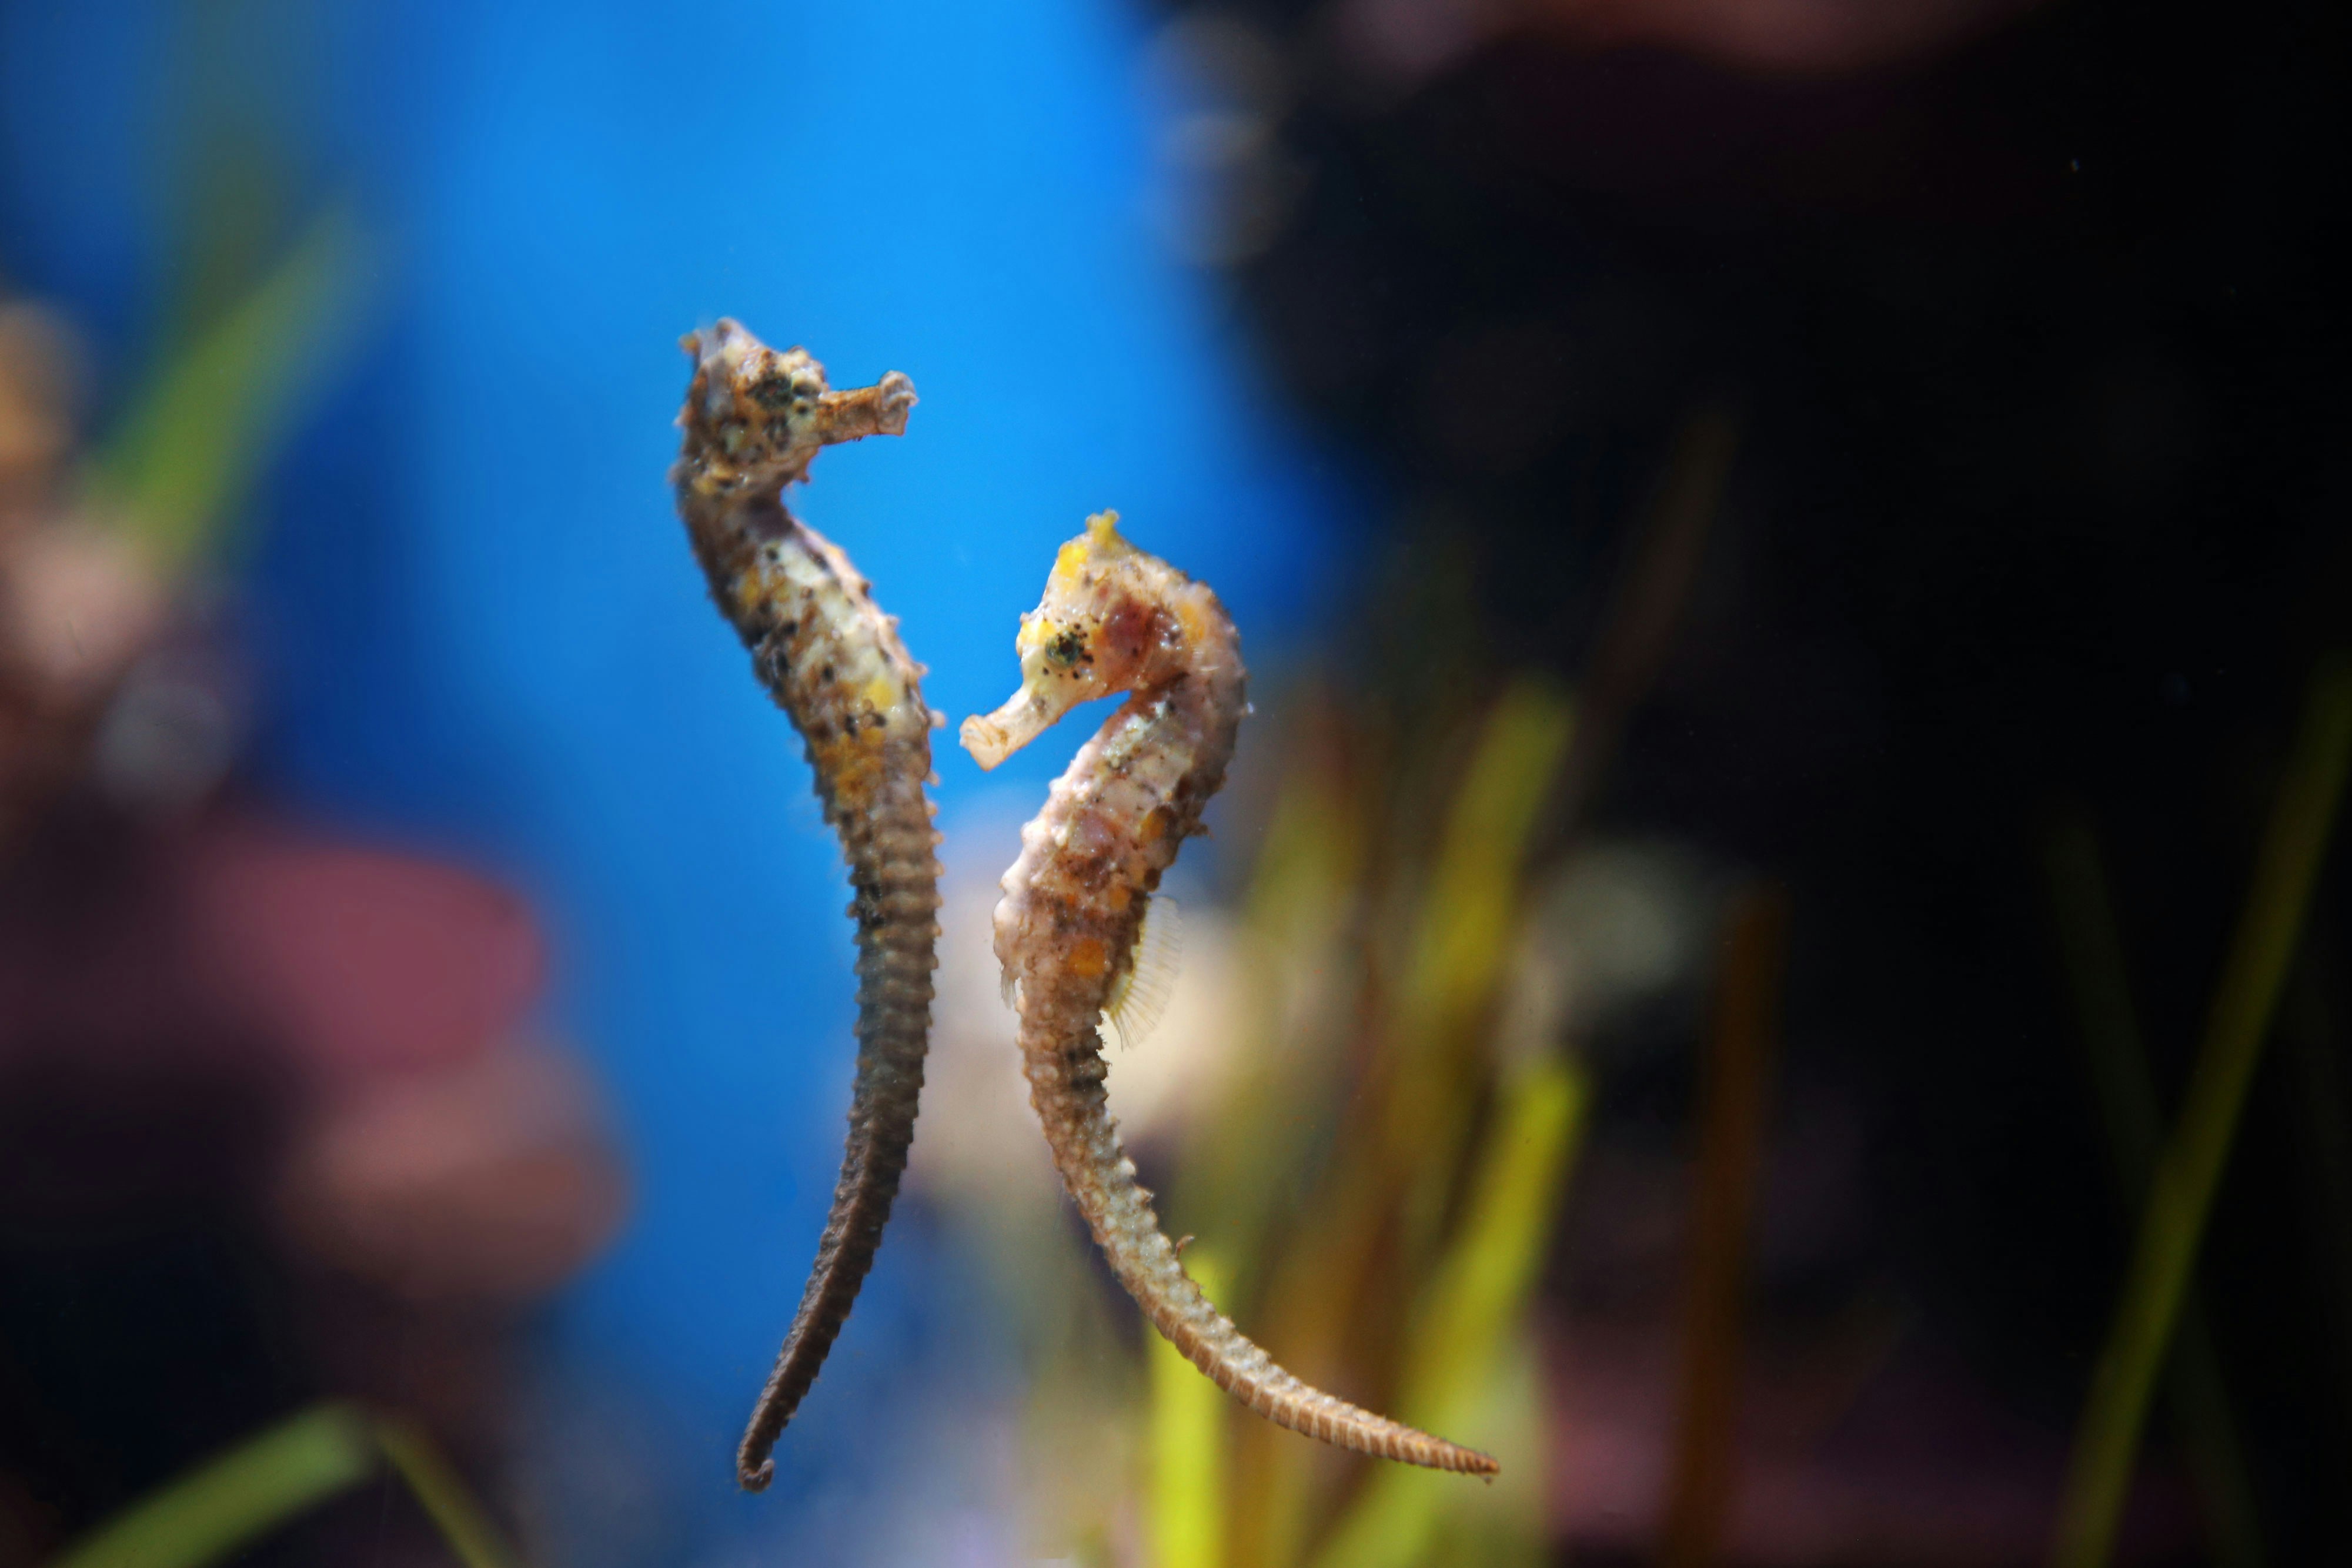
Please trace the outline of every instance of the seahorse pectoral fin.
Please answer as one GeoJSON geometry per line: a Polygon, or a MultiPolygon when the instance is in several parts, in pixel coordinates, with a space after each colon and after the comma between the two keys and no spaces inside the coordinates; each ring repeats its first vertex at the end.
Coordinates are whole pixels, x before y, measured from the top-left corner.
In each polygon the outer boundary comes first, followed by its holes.
{"type": "Polygon", "coordinates": [[[1183,926],[1181,906],[1165,894],[1150,895],[1133,948],[1113,984],[1103,1011],[1126,1048],[1140,1045],[1152,1032],[1164,1015],[1182,967],[1183,926]]]}

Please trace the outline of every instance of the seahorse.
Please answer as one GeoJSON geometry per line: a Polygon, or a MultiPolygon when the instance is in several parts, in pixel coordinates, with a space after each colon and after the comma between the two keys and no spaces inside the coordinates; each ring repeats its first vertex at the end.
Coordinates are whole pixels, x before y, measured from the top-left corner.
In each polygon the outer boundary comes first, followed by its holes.
{"type": "Polygon", "coordinates": [[[1282,1427],[1350,1449],[1429,1468],[1490,1477],[1500,1470],[1496,1459],[1342,1402],[1286,1372],[1204,1298],[1163,1229],[1108,1111],[1098,1019],[1133,962],[1149,899],[1223,780],[1247,706],[1239,634],[1213,591],[1120,537],[1116,512],[1090,517],[1085,533],[1061,547],[1038,609],[1024,615],[1017,640],[1022,687],[995,713],[965,720],[960,739],[982,769],[992,768],[1084,700],[1123,693],[1129,698],[1080,749],[1024,833],[994,916],[994,946],[1013,1001],[1025,1075],[1062,1179],[1125,1289],[1170,1343],[1231,1396],[1282,1427]]]}
{"type": "Polygon", "coordinates": [[[792,516],[782,497],[825,445],[904,431],[915,392],[905,375],[892,371],[873,388],[829,392],[822,366],[799,347],[780,354],[729,319],[681,340],[696,365],[682,413],[683,448],[671,475],[680,513],[717,604],[751,652],[754,672],[803,736],[825,818],[838,834],[849,867],[857,947],[859,1051],[846,1145],[831,1210],[803,1299],[739,1450],[738,1480],[752,1491],[773,1479],[772,1446],[816,1377],[872,1264],[907,1162],[923,1077],[938,930],[938,836],[924,786],[931,775],[930,731],[940,723],[920,695],[919,665],[844,552],[792,516]]]}

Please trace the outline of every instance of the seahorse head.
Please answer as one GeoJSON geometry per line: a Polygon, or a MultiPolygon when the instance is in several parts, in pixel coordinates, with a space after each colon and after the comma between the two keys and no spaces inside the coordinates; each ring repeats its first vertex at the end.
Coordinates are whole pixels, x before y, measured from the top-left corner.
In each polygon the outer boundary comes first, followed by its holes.
{"type": "Polygon", "coordinates": [[[969,718],[960,731],[961,742],[983,768],[992,768],[1078,705],[1093,698],[1149,686],[1181,671],[1186,644],[1198,632],[1185,591],[1202,591],[1159,559],[1138,549],[1118,534],[1117,512],[1091,516],[1085,532],[1062,546],[1038,608],[1024,615],[1016,643],[1022,664],[1022,687],[993,714],[969,718]]]}
{"type": "Polygon", "coordinates": [[[774,350],[731,319],[720,319],[714,327],[686,335],[680,345],[697,364],[679,422],[686,429],[689,453],[698,446],[718,463],[762,483],[784,484],[805,479],[810,463],[822,446],[876,434],[901,434],[915,397],[910,381],[893,371],[876,387],[847,392],[830,392],[823,366],[802,348],[774,350]]]}

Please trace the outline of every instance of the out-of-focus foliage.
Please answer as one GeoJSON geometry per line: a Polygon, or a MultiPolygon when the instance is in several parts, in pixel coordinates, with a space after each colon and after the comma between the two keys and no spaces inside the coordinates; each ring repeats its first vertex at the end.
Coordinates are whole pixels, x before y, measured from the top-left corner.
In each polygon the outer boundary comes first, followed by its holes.
{"type": "Polygon", "coordinates": [[[404,1418],[388,1417],[374,1423],[373,1437],[386,1461],[397,1471],[465,1568],[518,1568],[520,1559],[447,1458],[419,1426],[404,1418]]]}
{"type": "Polygon", "coordinates": [[[335,205],[316,217],[283,258],[241,298],[171,358],[141,393],[93,466],[99,497],[162,565],[172,568],[212,550],[300,406],[300,399],[350,339],[364,243],[350,209],[335,205]]]}
{"type": "MultiPolygon", "coordinates": [[[[2049,831],[2043,858],[2055,925],[2074,1000],[2095,1103],[2106,1138],[2122,1214],[2136,1218],[2148,1190],[2164,1132],[2161,1103],[2133,998],[2117,915],[2097,838],[2088,823],[2071,811],[2049,831]]],[[[2207,1514],[2215,1558],[2227,1568],[2260,1568],[2266,1559],[2254,1491],[2237,1417],[2200,1292],[2193,1279],[2185,1283],[2168,1371],[2171,1425],[2207,1514]]]]}
{"type": "Polygon", "coordinates": [[[2314,678],[2300,727],[2263,841],[2243,912],[2220,979],[2178,1124],[2157,1161],[2135,1249],[2081,1421],[2053,1556],[2059,1568],[2095,1568],[2109,1560],[2126,1500],[2147,1406],[2167,1356],[2257,1061],[2302,935],[2305,916],[2352,766],[2352,660],[2329,656],[2314,678]]]}
{"type": "MultiPolygon", "coordinates": [[[[1149,1500],[1151,1561],[1160,1568],[1214,1568],[1222,1562],[1228,1480],[1223,1429],[1225,1396],[1164,1338],[1151,1335],[1148,1348],[1151,1467],[1149,1500]]],[[[1213,1301],[1222,1297],[1225,1281],[1209,1249],[1195,1246],[1183,1255],[1187,1270],[1213,1301]]]]}
{"type": "Polygon", "coordinates": [[[52,1568],[195,1568],[228,1556],[282,1522],[358,1483],[374,1471],[376,1457],[363,1416],[343,1406],[326,1406],[299,1415],[241,1445],[135,1506],[57,1561],[52,1568]]]}
{"type": "Polygon", "coordinates": [[[274,1529],[378,1473],[380,1462],[389,1462],[423,1506],[464,1568],[515,1568],[519,1561],[445,1458],[419,1428],[398,1419],[373,1419],[350,1406],[330,1403],[302,1413],[249,1439],[139,1503],[56,1560],[51,1568],[196,1568],[229,1558],[274,1529]]]}
{"type": "MultiPolygon", "coordinates": [[[[232,761],[231,719],[218,695],[175,676],[141,683],[141,662],[187,624],[189,580],[216,560],[250,486],[293,423],[301,399],[348,341],[361,243],[351,214],[337,207],[320,215],[286,256],[173,352],[133,395],[112,436],[92,454],[76,450],[67,369],[42,370],[36,360],[73,358],[67,327],[0,334],[0,831],[95,768],[109,793],[131,804],[185,803],[217,781],[232,761]]],[[[16,307],[15,320],[46,320],[34,307],[16,307]]]]}
{"type": "Polygon", "coordinates": [[[1316,1556],[1317,1568],[1402,1568],[1429,1561],[1442,1522],[1465,1513],[1483,1551],[1466,1554],[1459,1540],[1438,1561],[1539,1561],[1544,1452],[1533,1375],[1534,1351],[1523,1321],[1586,1103],[1587,1088],[1581,1068],[1562,1056],[1530,1063],[1498,1084],[1500,1116],[1482,1156],[1458,1233],[1427,1284],[1416,1337],[1405,1349],[1397,1407],[1403,1418],[1439,1431],[1487,1430],[1487,1441],[1517,1450],[1501,1480],[1501,1508],[1477,1508],[1454,1479],[1390,1465],[1376,1469],[1316,1556]]]}

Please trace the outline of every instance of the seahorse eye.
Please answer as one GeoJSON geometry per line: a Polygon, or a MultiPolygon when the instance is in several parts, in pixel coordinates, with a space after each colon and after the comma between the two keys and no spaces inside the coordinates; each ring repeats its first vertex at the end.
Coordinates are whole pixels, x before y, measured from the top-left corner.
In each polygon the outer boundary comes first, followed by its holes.
{"type": "Polygon", "coordinates": [[[1066,629],[1055,635],[1045,645],[1047,661],[1058,668],[1068,669],[1078,664],[1085,655],[1084,640],[1076,630],[1066,629]]]}

